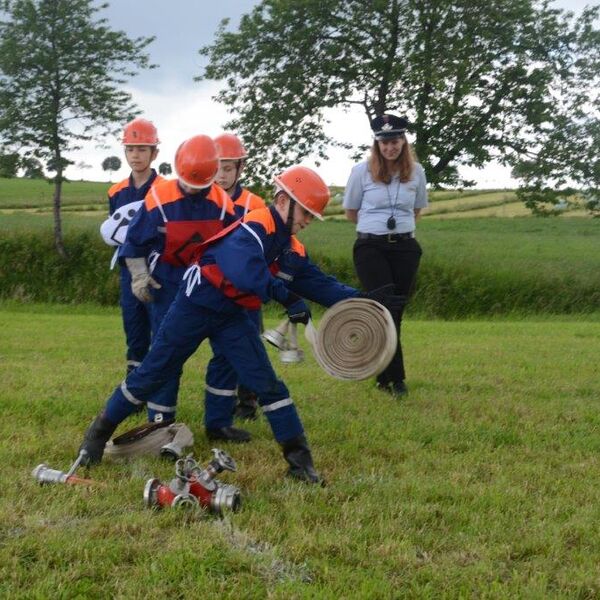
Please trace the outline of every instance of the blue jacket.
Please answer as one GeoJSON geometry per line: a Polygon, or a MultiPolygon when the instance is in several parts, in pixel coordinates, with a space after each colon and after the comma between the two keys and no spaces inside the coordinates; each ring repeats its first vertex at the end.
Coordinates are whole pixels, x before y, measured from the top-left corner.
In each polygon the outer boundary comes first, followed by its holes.
{"type": "Polygon", "coordinates": [[[229,312],[239,311],[241,307],[202,277],[202,266],[216,264],[227,280],[240,291],[257,296],[264,303],[272,299],[286,305],[290,290],[303,297],[327,307],[345,299],[357,296],[358,290],[338,282],[334,277],[324,274],[309,258],[304,247],[295,236],[290,236],[286,225],[273,206],[268,208],[254,210],[245,216],[241,225],[219,240],[209,245],[199,261],[200,269],[199,279],[193,267],[188,270],[183,284],[192,302],[218,311],[229,312]]]}
{"type": "Polygon", "coordinates": [[[152,186],[167,181],[155,172],[152,168],[150,178],[140,187],[136,188],[131,175],[126,179],[113,185],[108,191],[109,209],[109,214],[112,215],[119,208],[130,203],[144,199],[152,186]]]}
{"type": "Polygon", "coordinates": [[[146,196],[144,204],[136,214],[129,226],[125,243],[120,249],[118,258],[122,261],[126,258],[146,257],[153,276],[169,281],[179,283],[186,267],[173,265],[160,260],[165,248],[167,223],[174,223],[197,221],[220,221],[224,227],[234,222],[236,218],[232,201],[223,189],[216,184],[192,194],[186,194],[181,188],[176,180],[168,180],[152,188],[146,196]]]}

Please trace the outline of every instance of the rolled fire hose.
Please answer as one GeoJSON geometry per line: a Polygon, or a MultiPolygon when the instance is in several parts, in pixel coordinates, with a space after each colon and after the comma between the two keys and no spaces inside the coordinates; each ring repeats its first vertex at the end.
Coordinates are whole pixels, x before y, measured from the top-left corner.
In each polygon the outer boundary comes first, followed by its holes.
{"type": "Polygon", "coordinates": [[[174,423],[164,426],[149,423],[128,431],[107,443],[104,454],[106,458],[116,459],[134,457],[145,455],[166,455],[174,459],[180,458],[183,453],[183,448],[193,446],[193,435],[189,428],[183,423],[174,423]]]}
{"type": "Polygon", "coordinates": [[[337,303],[328,309],[321,320],[317,330],[310,320],[305,329],[305,336],[312,348],[313,353],[317,361],[326,372],[335,378],[345,380],[364,380],[376,375],[383,371],[388,365],[395,353],[398,341],[395,326],[391,315],[385,307],[377,302],[366,298],[352,298],[337,303]]]}

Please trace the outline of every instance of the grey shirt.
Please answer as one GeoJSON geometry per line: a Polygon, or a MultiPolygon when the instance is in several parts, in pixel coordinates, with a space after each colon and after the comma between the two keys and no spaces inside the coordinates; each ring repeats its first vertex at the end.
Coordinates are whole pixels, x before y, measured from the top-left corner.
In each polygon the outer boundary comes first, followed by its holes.
{"type": "Polygon", "coordinates": [[[402,233],[413,232],[415,228],[415,219],[414,210],[428,206],[425,174],[422,166],[416,162],[411,179],[405,183],[401,183],[398,176],[393,177],[389,185],[379,182],[374,182],[368,168],[368,161],[357,164],[353,167],[345,189],[343,204],[344,209],[358,210],[358,218],[356,230],[359,232],[380,235],[391,233],[402,233]],[[395,229],[390,231],[387,227],[387,222],[390,216],[394,216],[396,223],[395,229]]]}

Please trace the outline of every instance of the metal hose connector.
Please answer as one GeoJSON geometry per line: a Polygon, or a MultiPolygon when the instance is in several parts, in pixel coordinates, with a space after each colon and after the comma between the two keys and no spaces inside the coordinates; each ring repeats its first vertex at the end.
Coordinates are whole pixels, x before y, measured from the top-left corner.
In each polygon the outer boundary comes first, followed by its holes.
{"type": "Polygon", "coordinates": [[[364,380],[379,374],[387,367],[395,352],[398,342],[395,326],[391,315],[385,307],[376,301],[364,298],[352,298],[337,303],[328,309],[321,320],[317,330],[310,321],[305,330],[305,335],[311,346],[316,360],[325,371],[335,378],[345,380],[364,380]]]}

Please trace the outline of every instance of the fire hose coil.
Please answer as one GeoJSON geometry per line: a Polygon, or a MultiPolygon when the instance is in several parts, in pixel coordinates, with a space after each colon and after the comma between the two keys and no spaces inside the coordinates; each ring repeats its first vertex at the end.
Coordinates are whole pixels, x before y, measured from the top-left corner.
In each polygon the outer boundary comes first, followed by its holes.
{"type": "Polygon", "coordinates": [[[183,423],[173,423],[166,426],[159,426],[155,424],[146,424],[129,431],[108,442],[106,446],[104,456],[113,459],[126,458],[149,455],[159,456],[168,450],[175,458],[179,458],[185,448],[193,445],[193,435],[189,428],[183,423]]]}
{"type": "Polygon", "coordinates": [[[398,343],[396,329],[391,315],[385,307],[377,302],[366,298],[352,298],[337,303],[328,309],[321,320],[317,330],[310,320],[305,330],[305,336],[311,346],[316,360],[326,372],[337,379],[348,380],[363,380],[379,374],[387,367],[395,352],[398,343]]]}

